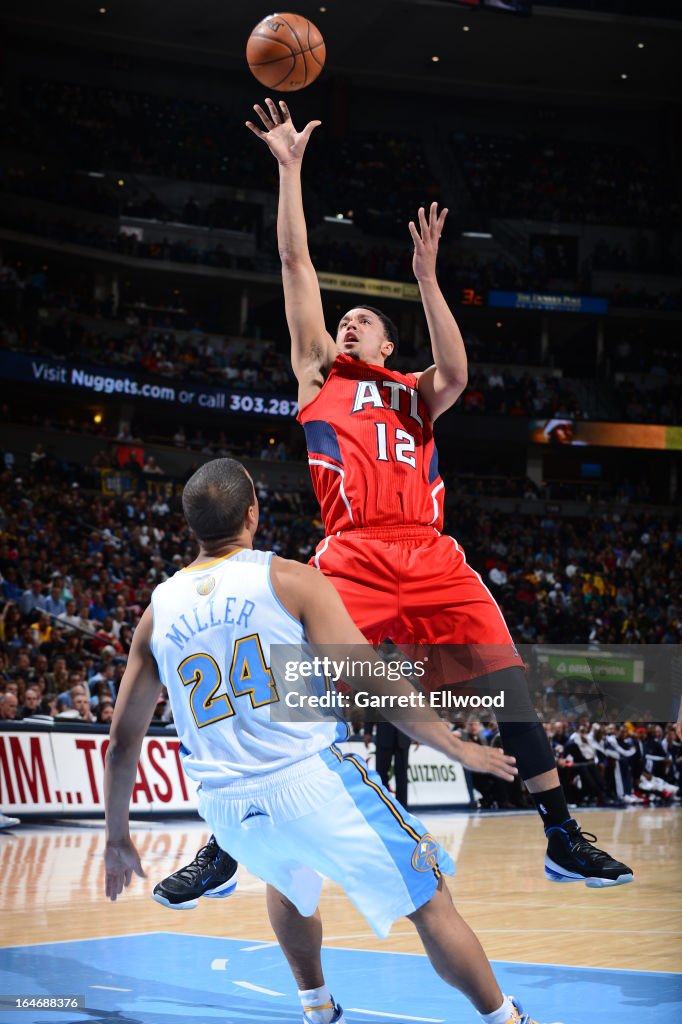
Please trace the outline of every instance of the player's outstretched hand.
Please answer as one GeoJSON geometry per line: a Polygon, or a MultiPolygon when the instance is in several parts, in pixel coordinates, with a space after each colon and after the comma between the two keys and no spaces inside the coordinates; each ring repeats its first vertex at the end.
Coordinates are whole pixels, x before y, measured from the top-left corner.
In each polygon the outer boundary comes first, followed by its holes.
{"type": "Polygon", "coordinates": [[[438,203],[434,202],[430,205],[428,218],[423,207],[419,208],[418,215],[419,229],[414,221],[410,221],[408,227],[414,243],[413,270],[417,281],[436,276],[436,264],[439,242],[448,212],[446,207],[438,213],[438,203]]]}
{"type": "Polygon", "coordinates": [[[515,767],[515,757],[505,754],[501,748],[483,746],[472,742],[462,742],[458,750],[458,759],[463,766],[473,771],[486,774],[491,774],[508,782],[513,781],[519,770],[515,767]]]}
{"type": "Polygon", "coordinates": [[[287,104],[281,99],[278,104],[268,97],[265,101],[266,110],[258,104],[253,105],[265,129],[265,131],[249,120],[245,124],[256,136],[264,141],[280,164],[284,165],[300,162],[309,139],[314,129],[322,123],[318,120],[310,121],[301,132],[297,132],[293,124],[287,104]]]}
{"type": "Polygon", "coordinates": [[[138,853],[130,838],[115,842],[107,842],[105,849],[105,896],[113,902],[131,882],[133,873],[142,878],[146,878],[138,853]]]}

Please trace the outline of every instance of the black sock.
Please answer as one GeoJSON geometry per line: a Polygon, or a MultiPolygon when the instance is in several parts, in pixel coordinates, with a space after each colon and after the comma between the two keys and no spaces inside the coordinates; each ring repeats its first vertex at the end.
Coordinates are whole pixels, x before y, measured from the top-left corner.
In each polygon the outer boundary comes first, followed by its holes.
{"type": "Polygon", "coordinates": [[[531,797],[541,817],[545,829],[563,825],[570,817],[564,793],[561,785],[555,788],[537,793],[530,793],[531,797]]]}

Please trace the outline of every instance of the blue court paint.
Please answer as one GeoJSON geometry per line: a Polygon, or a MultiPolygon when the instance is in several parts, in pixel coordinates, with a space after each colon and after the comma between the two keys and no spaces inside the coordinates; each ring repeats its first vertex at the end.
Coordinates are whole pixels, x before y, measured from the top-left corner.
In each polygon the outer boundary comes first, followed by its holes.
{"type": "MultiPolygon", "coordinates": [[[[85,995],[86,1011],[19,1011],[0,1009],[0,1024],[86,1024],[300,1024],[301,1016],[294,983],[278,946],[233,939],[158,933],[0,949],[0,994],[85,995]],[[214,961],[225,961],[224,969],[211,969],[214,961]]],[[[493,965],[503,990],[519,997],[528,1011],[540,1021],[564,1021],[568,1024],[641,1024],[645,1020],[682,1020],[682,975],[497,962],[493,965]]],[[[327,948],[323,952],[326,979],[336,999],[349,1010],[347,1024],[409,1024],[418,1019],[460,1024],[475,1024],[477,1018],[467,1001],[437,978],[424,956],[327,948]]]]}

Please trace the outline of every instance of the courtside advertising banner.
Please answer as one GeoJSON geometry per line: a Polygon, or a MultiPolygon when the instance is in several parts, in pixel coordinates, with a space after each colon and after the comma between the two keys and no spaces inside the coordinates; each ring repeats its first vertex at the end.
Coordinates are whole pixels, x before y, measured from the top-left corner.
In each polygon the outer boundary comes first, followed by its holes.
{"type": "MultiPolygon", "coordinates": [[[[109,739],[108,733],[95,726],[76,732],[57,726],[31,728],[30,723],[8,724],[0,728],[0,805],[4,813],[22,815],[36,814],[54,816],[99,816],[104,814],[103,786],[104,760],[109,739]]],[[[197,807],[196,786],[184,774],[181,764],[179,740],[175,733],[148,735],[144,742],[131,804],[131,813],[162,815],[167,813],[195,812],[197,807]]],[[[468,804],[466,785],[462,768],[428,747],[413,747],[410,753],[408,802],[413,806],[468,804]]],[[[374,769],[374,748],[357,743],[340,744],[341,752],[367,760],[369,769],[374,769]]]]}

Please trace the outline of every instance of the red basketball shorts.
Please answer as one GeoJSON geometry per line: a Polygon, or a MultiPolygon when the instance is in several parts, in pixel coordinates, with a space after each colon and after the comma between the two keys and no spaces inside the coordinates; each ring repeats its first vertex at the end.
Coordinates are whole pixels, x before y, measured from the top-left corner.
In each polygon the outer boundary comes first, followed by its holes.
{"type": "Polygon", "coordinates": [[[508,667],[523,667],[500,609],[478,573],[467,564],[464,551],[451,536],[438,534],[433,528],[416,526],[358,529],[327,537],[321,542],[311,562],[329,578],[339,593],[352,619],[370,643],[379,644],[389,638],[408,655],[412,645],[439,645],[431,657],[434,671],[424,685],[428,690],[474,678],[508,667]]]}

